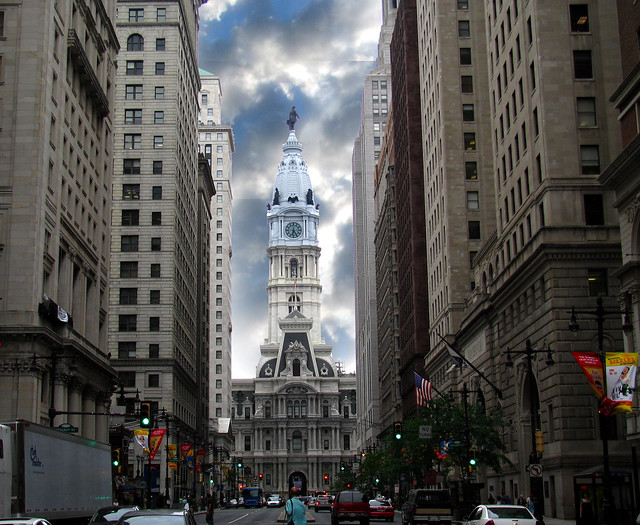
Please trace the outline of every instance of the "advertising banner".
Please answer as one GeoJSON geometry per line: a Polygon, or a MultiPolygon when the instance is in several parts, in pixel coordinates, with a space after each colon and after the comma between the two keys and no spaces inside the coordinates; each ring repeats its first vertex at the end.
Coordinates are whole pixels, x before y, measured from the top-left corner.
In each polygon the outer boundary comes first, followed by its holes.
{"type": "Polygon", "coordinates": [[[596,352],[572,352],[572,354],[582,369],[598,399],[601,400],[604,398],[602,364],[596,352]]]}
{"type": "Polygon", "coordinates": [[[167,444],[166,447],[168,459],[169,461],[178,459],[177,450],[177,445],[175,444],[167,444]]]}
{"type": "Polygon", "coordinates": [[[635,389],[638,359],[638,353],[606,353],[606,359],[607,381],[607,397],[603,400],[602,404],[605,415],[613,415],[632,411],[633,394],[635,389]]]}
{"type": "Polygon", "coordinates": [[[149,457],[153,460],[160,446],[162,439],[166,432],[166,429],[155,429],[151,431],[149,439],[149,457]]]}
{"type": "Polygon", "coordinates": [[[134,429],[134,434],[136,441],[145,451],[149,451],[149,433],[147,429],[134,429]]]}
{"type": "Polygon", "coordinates": [[[196,472],[200,472],[201,468],[200,466],[203,462],[206,451],[205,449],[197,449],[196,454],[196,472]]]}

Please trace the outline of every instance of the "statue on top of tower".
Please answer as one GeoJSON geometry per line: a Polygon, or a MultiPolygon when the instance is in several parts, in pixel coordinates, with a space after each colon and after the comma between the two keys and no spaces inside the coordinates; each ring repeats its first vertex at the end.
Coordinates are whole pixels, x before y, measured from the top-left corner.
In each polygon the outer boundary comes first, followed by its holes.
{"type": "Polygon", "coordinates": [[[301,118],[297,113],[296,110],[295,106],[293,106],[290,112],[288,120],[285,122],[288,124],[289,130],[294,130],[294,127],[297,120],[301,118]]]}

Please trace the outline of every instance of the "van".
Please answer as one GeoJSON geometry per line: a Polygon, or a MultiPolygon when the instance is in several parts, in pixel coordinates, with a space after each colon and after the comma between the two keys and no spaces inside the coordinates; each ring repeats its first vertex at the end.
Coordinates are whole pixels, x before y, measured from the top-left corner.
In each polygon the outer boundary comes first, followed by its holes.
{"type": "Polygon", "coordinates": [[[402,520],[402,525],[416,525],[424,523],[431,525],[452,525],[453,509],[449,492],[446,490],[422,489],[413,489],[408,494],[407,501],[403,504],[401,512],[402,520]]]}
{"type": "Polygon", "coordinates": [[[331,525],[339,525],[339,523],[344,521],[351,522],[355,522],[359,521],[360,525],[369,525],[370,521],[369,512],[369,500],[364,493],[357,491],[342,491],[336,497],[331,508],[331,525]]]}

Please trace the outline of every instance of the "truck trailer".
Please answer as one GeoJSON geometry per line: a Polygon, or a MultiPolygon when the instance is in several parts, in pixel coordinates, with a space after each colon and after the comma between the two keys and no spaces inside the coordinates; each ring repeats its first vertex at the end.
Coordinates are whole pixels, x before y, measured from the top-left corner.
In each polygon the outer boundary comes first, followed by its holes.
{"type": "Polygon", "coordinates": [[[111,454],[109,445],[22,420],[0,423],[0,517],[16,516],[39,517],[50,519],[89,518],[98,508],[112,505],[112,487],[111,454]]]}

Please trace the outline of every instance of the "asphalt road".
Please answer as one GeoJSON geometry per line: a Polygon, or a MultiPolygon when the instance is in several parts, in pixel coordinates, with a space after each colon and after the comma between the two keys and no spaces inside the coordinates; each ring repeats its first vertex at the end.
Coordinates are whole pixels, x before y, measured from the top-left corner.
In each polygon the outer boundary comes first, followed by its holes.
{"type": "MultiPolygon", "coordinates": [[[[284,514],[284,507],[272,508],[248,509],[240,508],[216,509],[214,513],[214,525],[275,525],[279,523],[283,523],[284,514]]],[[[308,523],[314,523],[315,519],[315,525],[330,525],[330,511],[320,511],[316,513],[312,510],[311,512],[307,511],[307,517],[308,523]]],[[[204,513],[196,513],[195,518],[198,525],[206,525],[204,513]]]]}

